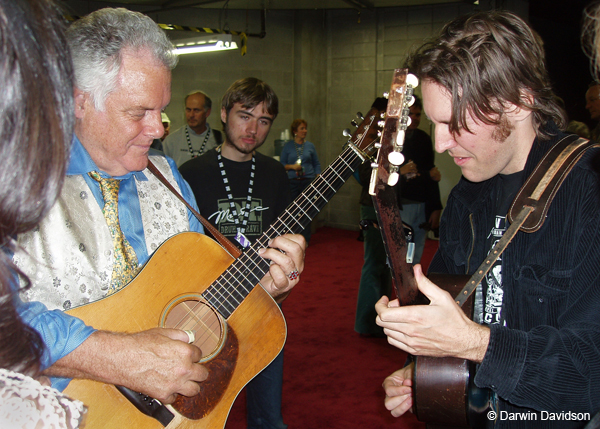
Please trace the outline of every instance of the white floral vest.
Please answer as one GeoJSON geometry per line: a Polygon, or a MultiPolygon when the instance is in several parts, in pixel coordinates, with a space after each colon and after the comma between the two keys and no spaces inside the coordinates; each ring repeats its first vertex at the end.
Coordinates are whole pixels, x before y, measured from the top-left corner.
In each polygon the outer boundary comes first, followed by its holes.
{"type": "MultiPolygon", "coordinates": [[[[18,237],[19,250],[14,255],[15,264],[29,277],[32,285],[21,297],[26,301],[40,301],[50,309],[67,310],[103,298],[109,289],[113,264],[113,242],[101,208],[81,175],[67,176],[60,197],[40,225],[33,230],[18,237]]],[[[168,238],[180,232],[189,231],[189,224],[186,207],[153,175],[146,169],[144,173],[148,180],[136,182],[147,249],[149,256],[168,238]]],[[[161,156],[151,156],[152,161],[175,188],[180,191],[166,159],[161,156]]]]}

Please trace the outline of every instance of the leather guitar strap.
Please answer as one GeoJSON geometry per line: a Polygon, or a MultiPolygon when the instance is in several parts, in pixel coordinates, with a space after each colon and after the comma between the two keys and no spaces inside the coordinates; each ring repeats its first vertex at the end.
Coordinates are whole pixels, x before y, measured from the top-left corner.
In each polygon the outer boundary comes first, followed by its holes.
{"type": "Polygon", "coordinates": [[[239,257],[241,255],[241,251],[236,246],[214,227],[214,226],[198,213],[184,198],[168,181],[149,158],[147,169],[151,172],[179,199],[183,202],[186,206],[210,233],[231,256],[235,258],[239,257]]]}
{"type": "Polygon", "coordinates": [[[543,157],[518,193],[510,208],[508,215],[510,226],[454,300],[461,307],[476,288],[519,230],[529,233],[537,231],[542,225],[554,196],[568,174],[588,148],[600,147],[600,144],[573,135],[569,135],[558,142],[543,157]]]}

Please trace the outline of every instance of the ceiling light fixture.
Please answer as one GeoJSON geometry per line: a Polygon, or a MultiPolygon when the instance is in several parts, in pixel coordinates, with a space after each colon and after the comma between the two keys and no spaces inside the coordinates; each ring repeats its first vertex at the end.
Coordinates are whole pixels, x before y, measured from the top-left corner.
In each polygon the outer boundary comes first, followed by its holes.
{"type": "Polygon", "coordinates": [[[175,47],[174,51],[178,55],[190,54],[195,53],[216,51],[237,49],[238,47],[236,42],[232,41],[232,37],[231,34],[210,34],[189,39],[181,40],[174,40],[173,43],[175,47]]]}

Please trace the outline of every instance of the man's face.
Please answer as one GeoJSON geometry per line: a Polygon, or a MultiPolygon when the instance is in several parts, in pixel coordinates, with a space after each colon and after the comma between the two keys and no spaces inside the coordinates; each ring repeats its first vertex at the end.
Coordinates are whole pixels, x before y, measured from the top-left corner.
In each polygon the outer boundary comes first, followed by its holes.
{"type": "Polygon", "coordinates": [[[139,51],[123,51],[121,70],[118,75],[116,89],[106,97],[104,112],[96,110],[89,94],[76,90],[76,134],[98,167],[112,176],[120,176],[133,171],[140,171],[147,167],[148,151],[154,139],[162,137],[164,130],[160,111],[169,103],[170,97],[171,73],[169,69],[157,61],[148,50],[143,49],[139,51]]]}
{"type": "Polygon", "coordinates": [[[194,94],[187,97],[185,108],[186,120],[189,127],[198,133],[204,132],[207,117],[210,115],[210,109],[205,109],[205,97],[201,94],[194,94]]]}
{"type": "Polygon", "coordinates": [[[419,126],[421,118],[422,110],[420,107],[415,106],[411,106],[410,108],[410,112],[409,116],[411,120],[411,123],[408,128],[411,129],[417,129],[419,126]]]}
{"type": "Polygon", "coordinates": [[[461,169],[464,177],[473,182],[480,182],[488,179],[498,174],[510,174],[523,170],[533,140],[520,142],[511,131],[512,123],[508,122],[497,126],[485,124],[477,121],[469,115],[467,119],[467,124],[471,132],[464,131],[454,134],[449,131],[449,125],[451,117],[451,100],[449,92],[440,85],[430,80],[424,80],[422,85],[424,109],[428,117],[435,125],[435,148],[438,153],[447,151],[461,169]]]}
{"type": "Polygon", "coordinates": [[[586,95],[586,104],[585,108],[590,112],[590,115],[593,120],[600,120],[600,85],[595,85],[587,90],[586,95]]]}
{"type": "Polygon", "coordinates": [[[270,130],[274,117],[265,110],[264,101],[250,109],[244,108],[241,103],[235,103],[228,115],[224,107],[221,111],[221,118],[225,125],[226,143],[234,148],[238,155],[238,161],[250,159],[252,152],[263,144],[270,130]]]}

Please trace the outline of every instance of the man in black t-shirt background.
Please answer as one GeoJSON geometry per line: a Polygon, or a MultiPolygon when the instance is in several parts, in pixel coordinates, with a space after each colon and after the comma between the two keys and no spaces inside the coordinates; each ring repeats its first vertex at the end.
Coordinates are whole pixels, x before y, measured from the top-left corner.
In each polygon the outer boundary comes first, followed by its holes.
{"type": "MultiPolygon", "coordinates": [[[[278,100],[276,95],[266,83],[254,78],[246,78],[234,82],[224,95],[221,110],[221,119],[224,124],[225,138],[223,144],[199,157],[186,162],[179,168],[182,175],[190,185],[195,195],[200,213],[224,235],[241,248],[247,247],[263,234],[292,201],[286,171],[281,163],[256,151],[263,144],[278,113],[278,100]]],[[[276,359],[251,381],[246,387],[248,429],[270,428],[286,429],[281,412],[281,397],[283,377],[283,349],[276,359]]]]}

